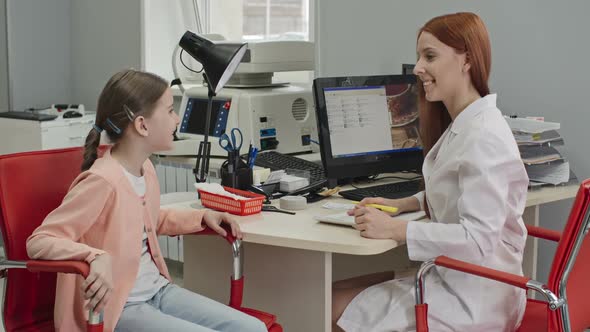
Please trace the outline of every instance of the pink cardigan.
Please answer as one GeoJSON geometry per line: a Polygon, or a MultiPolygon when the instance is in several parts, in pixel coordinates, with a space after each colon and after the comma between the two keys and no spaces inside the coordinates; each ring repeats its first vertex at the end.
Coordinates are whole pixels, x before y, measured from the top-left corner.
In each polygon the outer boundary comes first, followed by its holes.
{"type": "MultiPolygon", "coordinates": [[[[143,200],[137,195],[126,177],[120,165],[107,150],[104,156],[96,160],[91,169],[82,173],[75,179],[61,205],[47,216],[42,225],[36,229],[27,241],[27,253],[33,259],[58,260],[83,260],[90,262],[96,255],[106,252],[112,256],[112,265],[114,287],[111,298],[104,311],[104,323],[105,331],[113,331],[135,281],[138,272],[143,230],[145,225],[151,255],[161,274],[169,280],[171,279],[160,250],[156,235],[177,235],[197,232],[203,229],[201,222],[205,210],[170,210],[160,209],[160,190],[154,167],[148,159],[144,164],[143,169],[147,188],[143,200]]],[[[88,312],[84,308],[83,294],[80,289],[83,278],[77,275],[59,274],[57,280],[56,298],[54,317],[56,331],[84,331],[88,312]]]]}

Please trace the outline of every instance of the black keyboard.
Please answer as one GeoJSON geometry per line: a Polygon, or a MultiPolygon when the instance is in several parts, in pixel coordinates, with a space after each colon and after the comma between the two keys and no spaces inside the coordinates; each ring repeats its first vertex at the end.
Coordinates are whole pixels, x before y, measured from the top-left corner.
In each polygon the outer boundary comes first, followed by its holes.
{"type": "Polygon", "coordinates": [[[0,117],[18,119],[28,120],[41,121],[46,121],[55,119],[58,117],[55,115],[45,114],[41,113],[25,112],[14,111],[11,111],[7,112],[0,112],[0,117]]]}
{"type": "Polygon", "coordinates": [[[409,180],[411,181],[406,181],[374,186],[344,191],[340,191],[339,194],[344,198],[356,201],[360,201],[366,197],[381,197],[393,199],[401,198],[413,195],[417,193],[421,190],[421,180],[409,180]]]}
{"type": "Polygon", "coordinates": [[[307,171],[310,173],[310,184],[317,184],[321,183],[325,184],[326,180],[323,167],[315,163],[292,156],[283,154],[275,151],[265,151],[260,153],[256,156],[255,165],[261,167],[269,168],[272,170],[270,171],[291,169],[307,171]]]}

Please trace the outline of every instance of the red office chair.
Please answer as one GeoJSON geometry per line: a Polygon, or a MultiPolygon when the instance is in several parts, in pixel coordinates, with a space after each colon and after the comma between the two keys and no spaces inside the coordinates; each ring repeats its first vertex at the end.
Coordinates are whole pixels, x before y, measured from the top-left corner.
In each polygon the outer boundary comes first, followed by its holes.
{"type": "MultiPolygon", "coordinates": [[[[70,185],[79,173],[83,155],[82,148],[63,149],[29,152],[0,156],[0,227],[3,235],[7,261],[0,261],[0,277],[7,276],[4,303],[4,322],[6,331],[54,331],[53,321],[56,280],[55,272],[76,273],[87,276],[90,267],[85,262],[71,261],[29,261],[26,251],[26,239],[42,222],[47,214],[57,207],[62,201],[70,185]]],[[[270,332],[281,332],[282,328],[277,323],[274,315],[251,309],[241,307],[243,287],[243,278],[241,274],[241,242],[231,237],[227,237],[234,251],[234,276],[236,280],[232,279],[230,306],[260,319],[266,324],[270,332]]],[[[92,332],[102,331],[102,313],[90,316],[87,331],[92,332]]],[[[214,234],[207,230],[202,234],[214,234]]],[[[103,146],[98,154],[105,150],[103,146]]]]}
{"type": "MultiPolygon", "coordinates": [[[[79,148],[70,149],[30,152],[0,156],[0,226],[4,241],[6,259],[0,262],[1,277],[7,277],[5,288],[4,309],[3,316],[6,331],[54,331],[54,305],[56,282],[56,272],[80,274],[86,278],[90,268],[85,262],[73,261],[37,261],[29,260],[26,251],[26,239],[42,222],[47,214],[57,207],[62,201],[71,183],[80,172],[83,151],[79,148]]],[[[97,332],[102,330],[102,313],[100,314],[91,314],[87,326],[87,331],[97,332]]]]}
{"type": "Polygon", "coordinates": [[[426,271],[436,265],[492,279],[524,289],[531,289],[539,292],[546,298],[546,302],[528,299],[524,317],[518,331],[549,331],[553,332],[570,331],[578,332],[590,327],[590,316],[588,309],[590,305],[590,242],[587,235],[590,230],[590,178],[581,184],[570,213],[568,221],[562,233],[533,226],[527,226],[529,235],[548,240],[559,242],[552,265],[547,286],[529,278],[471,264],[443,256],[438,257],[422,264],[416,276],[416,327],[418,332],[428,331],[427,320],[427,313],[428,305],[423,303],[424,277],[426,271]]]}

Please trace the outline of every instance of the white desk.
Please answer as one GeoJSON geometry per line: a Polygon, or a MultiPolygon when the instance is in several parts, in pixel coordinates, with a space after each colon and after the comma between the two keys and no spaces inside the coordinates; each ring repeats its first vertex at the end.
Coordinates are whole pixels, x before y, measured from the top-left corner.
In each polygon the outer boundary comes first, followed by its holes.
{"type": "MultiPolygon", "coordinates": [[[[331,286],[333,281],[373,272],[410,267],[417,265],[408,261],[405,246],[400,246],[393,240],[371,240],[360,237],[357,231],[351,228],[321,224],[313,220],[314,215],[335,213],[320,206],[328,200],[323,200],[292,216],[273,212],[264,212],[256,215],[238,218],[244,237],[245,266],[244,270],[245,282],[244,305],[274,313],[286,331],[331,331],[331,286]]],[[[200,236],[186,236],[184,242],[184,287],[226,303],[229,296],[229,278],[231,274],[231,250],[225,241],[218,237],[200,236]]],[[[574,197],[578,188],[574,186],[547,188],[529,193],[524,218],[527,224],[539,225],[539,205],[574,197]]],[[[523,266],[526,275],[536,276],[537,241],[528,239],[523,266]]],[[[199,206],[194,202],[185,202],[165,206],[173,208],[189,208],[199,206]]]]}

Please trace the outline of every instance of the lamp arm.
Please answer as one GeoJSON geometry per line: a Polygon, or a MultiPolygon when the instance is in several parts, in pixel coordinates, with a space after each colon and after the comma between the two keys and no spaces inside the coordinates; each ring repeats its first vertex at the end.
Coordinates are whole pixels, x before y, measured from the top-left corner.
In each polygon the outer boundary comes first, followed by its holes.
{"type": "Polygon", "coordinates": [[[178,84],[177,84],[181,93],[184,94],[185,90],[185,89],[182,83],[182,79],[180,78],[178,68],[178,64],[177,66],[179,56],[180,48],[181,50],[180,45],[177,45],[174,50],[172,56],[172,67],[174,79],[178,79],[180,83],[178,84]]]}
{"type": "MultiPolygon", "coordinates": [[[[200,142],[199,147],[197,154],[195,169],[192,171],[195,175],[196,181],[200,183],[206,182],[208,176],[211,144],[208,139],[209,139],[210,124],[212,108],[212,102],[213,98],[216,94],[212,89],[210,84],[208,84],[208,101],[206,115],[205,130],[203,134],[203,141],[200,142]]],[[[205,80],[208,79],[204,73],[205,80]]]]}

